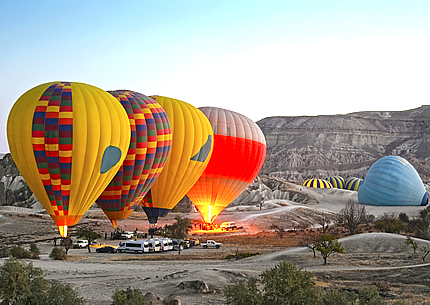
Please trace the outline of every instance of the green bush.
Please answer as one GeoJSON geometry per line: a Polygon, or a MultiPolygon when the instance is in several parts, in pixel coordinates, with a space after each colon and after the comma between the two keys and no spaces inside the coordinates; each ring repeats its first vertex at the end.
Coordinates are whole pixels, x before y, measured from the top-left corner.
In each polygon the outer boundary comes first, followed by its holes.
{"type": "Polygon", "coordinates": [[[0,258],[2,258],[9,257],[10,253],[10,249],[6,246],[4,246],[0,248],[0,258]]]}
{"type": "Polygon", "coordinates": [[[13,246],[10,250],[10,256],[19,259],[28,259],[32,258],[30,252],[18,245],[19,246],[13,246]]]}
{"type": "Polygon", "coordinates": [[[233,254],[229,255],[226,256],[226,259],[241,259],[254,256],[259,255],[259,253],[258,252],[254,253],[246,252],[248,253],[238,253],[234,255],[233,254]]]}
{"type": "Polygon", "coordinates": [[[113,295],[112,298],[113,302],[112,305],[147,305],[147,303],[143,295],[139,289],[132,289],[129,287],[125,290],[121,290],[117,289],[113,295]]]}
{"type": "Polygon", "coordinates": [[[53,260],[67,260],[67,256],[65,250],[59,247],[54,247],[49,255],[50,259],[53,260]]]}
{"type": "Polygon", "coordinates": [[[357,298],[355,293],[353,292],[346,291],[342,292],[338,292],[340,291],[333,289],[329,289],[331,290],[326,291],[322,297],[319,303],[319,305],[354,305],[355,303],[356,298],[357,298]]]}
{"type": "Polygon", "coordinates": [[[283,262],[273,268],[266,271],[261,274],[261,282],[263,286],[262,292],[259,290],[255,281],[250,281],[246,283],[242,282],[230,286],[225,289],[224,294],[228,305],[256,304],[274,304],[281,305],[286,304],[290,305],[307,304],[307,305],[318,304],[321,291],[316,287],[313,279],[313,275],[309,272],[298,269],[295,265],[288,262],[283,262]]]}
{"type": "Polygon", "coordinates": [[[32,259],[39,259],[39,254],[41,253],[40,250],[35,243],[31,243],[30,246],[30,252],[29,250],[32,259]]]}
{"type": "Polygon", "coordinates": [[[52,281],[50,286],[46,294],[45,299],[43,303],[45,305],[84,305],[85,303],[83,298],[79,296],[77,292],[67,283],[62,283],[58,281],[52,281]]]}
{"type": "Polygon", "coordinates": [[[364,288],[359,291],[359,305],[382,305],[384,304],[382,299],[379,294],[377,288],[373,286],[373,287],[368,288],[364,288]]]}

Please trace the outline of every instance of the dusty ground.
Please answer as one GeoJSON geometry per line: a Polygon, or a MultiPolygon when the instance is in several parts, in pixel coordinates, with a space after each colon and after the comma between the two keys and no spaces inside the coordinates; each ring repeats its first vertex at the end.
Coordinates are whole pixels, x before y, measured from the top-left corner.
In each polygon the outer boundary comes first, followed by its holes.
{"type": "MultiPolygon", "coordinates": [[[[222,290],[224,286],[243,279],[256,278],[263,271],[273,267],[281,261],[291,261],[315,274],[319,286],[355,290],[365,286],[376,285],[387,302],[399,299],[408,301],[412,304],[423,304],[430,301],[430,257],[424,264],[420,256],[404,245],[405,236],[380,233],[369,233],[341,238],[346,254],[329,256],[328,265],[324,266],[321,256],[314,258],[311,250],[301,245],[310,228],[315,232],[317,224],[319,214],[334,215],[354,194],[347,191],[346,195],[330,193],[315,193],[322,204],[307,206],[293,204],[275,209],[258,211],[225,211],[217,218],[217,222],[233,221],[245,227],[243,231],[225,234],[193,233],[189,234],[202,240],[211,239],[224,243],[220,249],[204,249],[197,247],[181,251],[161,254],[153,253],[140,255],[128,254],[110,254],[88,253],[86,249],[70,249],[68,261],[50,261],[48,255],[53,248],[52,240],[57,234],[55,226],[47,214],[36,214],[30,210],[14,211],[3,207],[0,211],[0,242],[2,246],[17,244],[28,246],[30,242],[36,242],[42,253],[40,260],[32,260],[33,264],[42,268],[47,278],[61,280],[72,284],[82,296],[86,298],[89,304],[108,304],[115,289],[131,287],[158,294],[163,298],[171,294],[180,295],[183,304],[224,304],[222,290]],[[202,280],[208,284],[210,292],[200,293],[191,289],[182,289],[177,287],[182,281],[202,280]],[[238,260],[226,260],[226,256],[238,252],[260,253],[250,258],[238,260]],[[271,229],[273,223],[286,230],[282,238],[271,229]]],[[[102,234],[112,232],[112,226],[99,210],[93,210],[77,226],[90,226],[102,234]]],[[[146,231],[149,227],[144,214],[133,213],[132,217],[119,223],[120,227],[126,230],[146,231]]],[[[158,224],[162,226],[166,223],[173,223],[176,214],[171,213],[158,224]]],[[[419,208],[409,208],[404,211],[411,215],[418,214],[419,208]]],[[[197,221],[200,214],[192,213],[183,215],[197,221]]],[[[373,209],[376,215],[391,209],[373,209]]],[[[119,241],[106,241],[102,237],[101,242],[117,245],[119,241]]],[[[428,241],[419,242],[424,246],[428,241]]]]}

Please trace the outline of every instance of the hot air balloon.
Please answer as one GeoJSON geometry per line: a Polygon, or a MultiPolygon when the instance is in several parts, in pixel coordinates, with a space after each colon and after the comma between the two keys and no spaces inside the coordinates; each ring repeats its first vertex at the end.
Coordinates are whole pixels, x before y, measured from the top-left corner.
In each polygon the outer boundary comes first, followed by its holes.
{"type": "Polygon", "coordinates": [[[363,182],[363,180],[359,178],[354,177],[350,177],[352,178],[347,179],[345,183],[345,187],[344,188],[348,190],[357,191],[360,186],[363,182]]]}
{"type": "Polygon", "coordinates": [[[9,115],[7,127],[8,141],[12,156],[25,180],[40,202],[55,222],[61,235],[67,236],[67,226],[75,225],[107,186],[117,172],[125,158],[130,141],[130,127],[126,112],[114,97],[99,88],[86,84],[70,82],[52,82],[37,86],[23,94],[14,105],[9,115]]]}
{"type": "Polygon", "coordinates": [[[358,197],[359,203],[372,205],[387,206],[425,206],[428,202],[428,196],[423,183],[419,175],[412,165],[406,160],[398,156],[386,156],[376,161],[371,167],[366,175],[365,179],[358,190],[358,197]]]}
{"type": "Polygon", "coordinates": [[[323,179],[326,180],[331,183],[334,188],[336,188],[343,189],[345,185],[345,181],[344,178],[337,176],[331,176],[323,179]]]}
{"type": "Polygon", "coordinates": [[[212,128],[208,120],[201,111],[186,102],[166,97],[158,96],[154,96],[156,102],[160,104],[166,112],[171,123],[172,131],[172,144],[169,157],[163,170],[158,178],[142,201],[141,204],[148,217],[150,223],[155,224],[158,218],[167,215],[170,210],[179,202],[200,177],[207,165],[211,156],[213,141],[213,135],[212,128]]]}
{"type": "Polygon", "coordinates": [[[242,193],[255,178],[260,170],[264,162],[266,153],[266,144],[264,136],[258,125],[248,118],[238,113],[220,108],[210,107],[199,108],[209,120],[214,132],[214,146],[211,158],[207,167],[194,186],[188,191],[187,195],[202,215],[206,223],[212,223],[220,212],[242,193]]]}
{"type": "Polygon", "coordinates": [[[307,187],[318,188],[333,188],[332,184],[329,182],[323,179],[318,179],[315,178],[311,179],[307,179],[302,185],[307,187]]]}
{"type": "Polygon", "coordinates": [[[98,199],[97,204],[101,207],[116,229],[118,220],[126,219],[140,202],[149,190],[160,174],[166,162],[170,149],[172,136],[170,122],[163,108],[153,99],[142,94],[136,92],[124,90],[108,91],[111,94],[121,103],[127,113],[131,129],[131,136],[130,145],[125,159],[123,164],[114,178],[98,199]]]}

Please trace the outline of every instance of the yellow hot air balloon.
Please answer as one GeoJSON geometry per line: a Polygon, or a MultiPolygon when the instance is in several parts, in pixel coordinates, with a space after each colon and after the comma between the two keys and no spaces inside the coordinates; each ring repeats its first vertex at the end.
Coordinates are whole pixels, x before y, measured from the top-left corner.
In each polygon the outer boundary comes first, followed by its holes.
{"type": "Polygon", "coordinates": [[[40,85],[26,92],[17,100],[9,114],[7,129],[8,140],[11,154],[23,177],[35,195],[55,222],[62,237],[67,236],[67,227],[76,224],[95,201],[113,178],[123,162],[130,142],[130,124],[126,113],[121,105],[113,96],[99,88],[87,84],[71,82],[52,82],[40,85]]]}
{"type": "Polygon", "coordinates": [[[203,113],[195,107],[185,102],[167,97],[157,96],[153,96],[157,103],[161,105],[167,114],[171,124],[172,132],[172,142],[169,156],[163,170],[151,189],[142,201],[141,204],[148,217],[149,223],[156,223],[158,218],[167,215],[170,210],[181,200],[198,179],[206,168],[211,156],[213,144],[213,132],[209,121],[203,113]]]}

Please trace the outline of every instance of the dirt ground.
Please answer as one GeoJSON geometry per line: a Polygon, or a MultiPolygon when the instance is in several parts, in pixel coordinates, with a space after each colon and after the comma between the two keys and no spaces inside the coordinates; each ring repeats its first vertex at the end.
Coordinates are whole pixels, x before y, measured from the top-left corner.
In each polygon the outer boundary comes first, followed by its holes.
{"type": "MultiPolygon", "coordinates": [[[[47,278],[60,280],[72,284],[89,304],[110,304],[114,289],[138,288],[144,293],[153,292],[164,298],[172,294],[179,295],[183,304],[225,304],[222,290],[225,286],[240,280],[255,278],[262,272],[283,261],[295,262],[298,267],[311,271],[320,287],[351,290],[356,291],[365,286],[376,285],[387,304],[401,299],[412,304],[423,304],[430,301],[430,258],[423,262],[420,255],[404,245],[405,236],[382,233],[369,233],[346,237],[340,240],[347,253],[330,256],[326,266],[318,253],[316,259],[309,248],[301,246],[311,231],[316,231],[318,210],[310,211],[308,207],[292,206],[263,211],[241,212],[228,211],[221,213],[216,222],[234,221],[245,229],[235,232],[211,234],[191,231],[190,236],[200,240],[213,239],[222,243],[221,249],[205,249],[198,247],[165,253],[127,254],[122,253],[112,254],[90,253],[85,249],[70,249],[68,261],[51,261],[48,256],[53,247],[52,239],[58,235],[56,228],[49,216],[28,210],[0,209],[0,242],[3,247],[18,244],[27,247],[34,241],[42,252],[40,260],[30,261],[36,266],[41,267],[47,278]],[[208,286],[208,291],[200,291],[190,288],[184,288],[183,282],[198,280],[205,282],[208,286]],[[225,259],[229,255],[239,253],[259,253],[246,259],[225,259]],[[286,231],[281,233],[270,229],[274,223],[286,231]]],[[[110,233],[113,229],[109,221],[100,210],[90,210],[86,217],[71,231],[71,235],[78,227],[89,226],[103,235],[98,241],[117,246],[119,241],[104,240],[104,233],[110,233]]],[[[147,231],[148,223],[143,213],[133,213],[130,218],[119,223],[119,227],[125,230],[147,231]]],[[[172,222],[178,214],[171,213],[159,222],[160,227],[172,222]]],[[[180,214],[192,219],[198,227],[199,213],[180,214]]],[[[424,246],[427,241],[419,241],[424,246]]],[[[1,265],[5,259],[0,259],[1,265]]]]}

